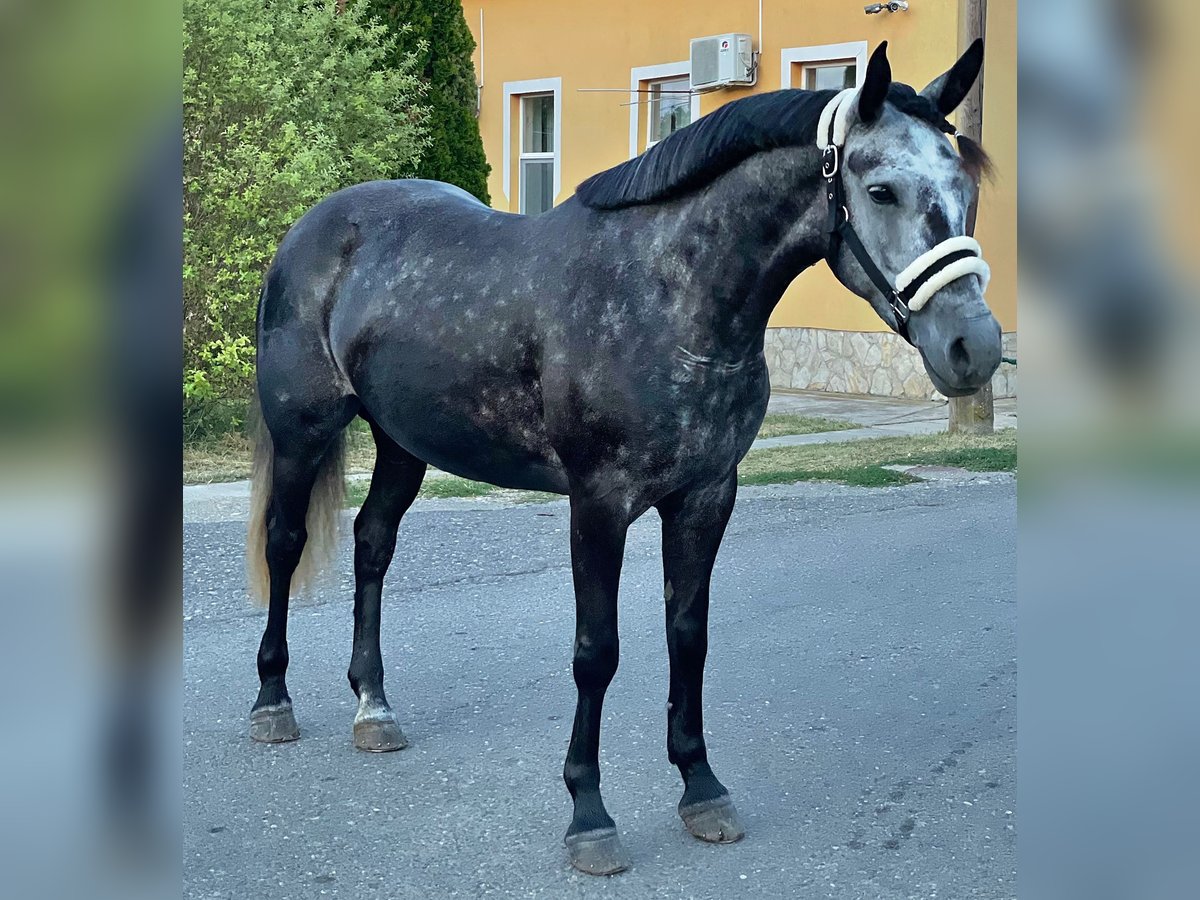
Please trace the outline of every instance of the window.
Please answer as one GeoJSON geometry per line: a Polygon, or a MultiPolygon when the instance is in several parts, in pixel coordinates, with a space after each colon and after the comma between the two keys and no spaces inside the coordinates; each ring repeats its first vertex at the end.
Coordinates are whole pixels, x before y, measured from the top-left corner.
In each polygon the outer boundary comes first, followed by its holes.
{"type": "Polygon", "coordinates": [[[690,81],[687,77],[652,82],[648,83],[648,102],[647,149],[691,122],[692,109],[690,81]]]}
{"type": "Polygon", "coordinates": [[[781,86],[786,89],[794,87],[809,90],[840,90],[859,87],[866,68],[868,46],[865,41],[826,45],[784,48],[781,52],[781,86]]]}
{"type": "Polygon", "coordinates": [[[629,158],[633,158],[667,136],[701,117],[699,94],[690,91],[689,60],[673,62],[631,68],[629,102],[629,158]]]}
{"type": "Polygon", "coordinates": [[[534,215],[550,210],[561,191],[562,114],[562,81],[560,77],[504,82],[502,175],[501,179],[503,196],[511,211],[534,215]]]}
{"type": "Polygon", "coordinates": [[[857,83],[857,63],[852,60],[805,64],[803,68],[803,88],[807,90],[841,90],[855,87],[857,83]]]}
{"type": "Polygon", "coordinates": [[[554,154],[554,94],[523,95],[521,102],[522,130],[521,134],[519,184],[521,213],[533,215],[547,211],[553,206],[554,194],[553,190],[555,161],[554,154]]]}

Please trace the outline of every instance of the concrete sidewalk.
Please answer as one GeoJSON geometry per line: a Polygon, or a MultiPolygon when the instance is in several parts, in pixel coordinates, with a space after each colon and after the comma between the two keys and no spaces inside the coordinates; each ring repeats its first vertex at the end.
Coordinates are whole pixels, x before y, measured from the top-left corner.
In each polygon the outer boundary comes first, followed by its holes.
{"type": "MultiPolygon", "coordinates": [[[[757,440],[752,449],[850,441],[863,439],[940,433],[946,430],[949,412],[947,401],[925,401],[808,391],[776,391],[769,400],[768,414],[784,413],[827,418],[856,423],[861,427],[839,431],[777,437],[757,440]]],[[[1017,427],[1017,402],[1015,398],[995,400],[995,426],[997,430],[1017,427]]]]}
{"type": "MultiPolygon", "coordinates": [[[[939,433],[946,429],[948,414],[946,401],[922,401],[809,391],[781,391],[772,394],[767,413],[786,413],[835,419],[854,423],[862,427],[838,431],[776,437],[754,441],[753,449],[841,442],[874,438],[939,433]]],[[[250,490],[248,481],[183,486],[184,521],[216,521],[226,519],[245,519],[248,514],[250,490]]],[[[1016,399],[996,400],[996,429],[1017,427],[1016,399]]],[[[445,473],[430,468],[427,478],[442,477],[445,473]]],[[[368,479],[368,474],[349,475],[350,480],[368,479]]]]}

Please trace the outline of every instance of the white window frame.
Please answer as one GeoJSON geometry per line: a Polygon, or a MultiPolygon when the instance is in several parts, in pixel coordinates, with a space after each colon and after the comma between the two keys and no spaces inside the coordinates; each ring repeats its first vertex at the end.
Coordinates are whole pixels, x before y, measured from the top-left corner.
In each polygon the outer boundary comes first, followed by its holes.
{"type": "MultiPolygon", "coordinates": [[[[525,103],[530,100],[555,96],[550,93],[525,93],[519,95],[520,138],[518,152],[518,213],[527,214],[525,203],[525,194],[522,183],[525,169],[524,165],[525,161],[551,161],[554,166],[552,176],[557,174],[557,156],[554,151],[546,152],[541,151],[535,152],[526,150],[524,140],[526,130],[524,125],[525,119],[525,103]]],[[[552,138],[552,143],[557,144],[557,140],[552,138]]],[[[551,208],[554,204],[551,197],[551,208]]],[[[554,127],[557,129],[557,119],[554,127]]]]}
{"type": "MultiPolygon", "coordinates": [[[[682,78],[690,78],[690,59],[677,62],[631,68],[629,101],[630,109],[629,158],[635,158],[641,151],[639,147],[639,114],[644,101],[648,107],[648,96],[641,93],[644,84],[666,80],[682,78]]],[[[700,99],[698,93],[693,93],[691,97],[690,114],[692,123],[700,118],[700,99]]],[[[647,112],[646,150],[654,144],[650,141],[649,112],[647,112]]]]}
{"type": "MultiPolygon", "coordinates": [[[[793,64],[800,64],[802,70],[807,65],[829,64],[853,60],[856,68],[856,87],[861,87],[865,75],[868,53],[868,42],[863,41],[835,44],[785,48],[781,52],[781,88],[792,89],[793,64]]],[[[802,83],[794,87],[804,87],[802,83]]]]}
{"type": "MultiPolygon", "coordinates": [[[[562,167],[561,163],[562,95],[562,77],[553,77],[509,82],[503,82],[503,111],[502,190],[506,201],[511,207],[512,135],[512,98],[528,94],[552,94],[554,99],[553,157],[554,162],[553,179],[553,205],[561,191],[562,167]]],[[[521,130],[523,142],[523,121],[517,124],[521,130]]],[[[542,158],[549,158],[544,154],[536,154],[542,158]]]]}

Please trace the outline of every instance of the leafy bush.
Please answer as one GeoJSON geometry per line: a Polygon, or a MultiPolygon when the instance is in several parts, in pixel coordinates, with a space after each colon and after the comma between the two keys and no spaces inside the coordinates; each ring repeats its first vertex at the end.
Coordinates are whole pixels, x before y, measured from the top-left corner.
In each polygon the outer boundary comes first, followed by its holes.
{"type": "Polygon", "coordinates": [[[370,17],[366,2],[339,3],[335,0],[184,0],[184,393],[190,410],[221,409],[230,398],[248,397],[253,371],[256,308],[264,274],[278,243],[292,223],[320,198],[345,186],[369,180],[413,174],[427,141],[428,115],[415,53],[396,51],[397,33],[370,17]]]}

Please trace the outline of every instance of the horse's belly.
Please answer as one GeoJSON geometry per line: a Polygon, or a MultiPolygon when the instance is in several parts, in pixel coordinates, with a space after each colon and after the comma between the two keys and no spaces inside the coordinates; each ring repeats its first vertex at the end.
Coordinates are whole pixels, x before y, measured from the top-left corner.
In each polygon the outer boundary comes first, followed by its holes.
{"type": "Polygon", "coordinates": [[[468,432],[462,429],[437,433],[407,429],[396,438],[407,450],[440,470],[472,480],[484,482],[502,487],[563,493],[567,493],[567,478],[561,464],[553,454],[539,453],[539,448],[510,433],[468,432]]]}
{"type": "Polygon", "coordinates": [[[529,391],[517,386],[505,391],[479,389],[469,392],[448,390],[437,396],[419,388],[385,403],[363,402],[371,416],[403,448],[436,468],[462,477],[504,487],[566,493],[567,481],[563,467],[546,436],[539,409],[529,391]]]}

